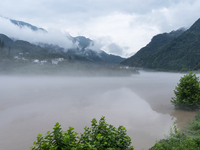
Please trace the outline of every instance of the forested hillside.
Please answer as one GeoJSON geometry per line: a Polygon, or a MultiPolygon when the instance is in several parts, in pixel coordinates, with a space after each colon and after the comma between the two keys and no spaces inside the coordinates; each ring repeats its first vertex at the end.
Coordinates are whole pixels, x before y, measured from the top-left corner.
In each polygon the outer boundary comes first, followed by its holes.
{"type": "Polygon", "coordinates": [[[182,30],[172,31],[172,32],[168,34],[166,33],[155,36],[147,46],[138,51],[135,55],[124,61],[121,64],[129,66],[139,67],[152,69],[163,70],[180,71],[195,70],[200,69],[200,64],[199,66],[200,60],[200,19],[199,19],[187,30],[186,31],[182,30]]]}

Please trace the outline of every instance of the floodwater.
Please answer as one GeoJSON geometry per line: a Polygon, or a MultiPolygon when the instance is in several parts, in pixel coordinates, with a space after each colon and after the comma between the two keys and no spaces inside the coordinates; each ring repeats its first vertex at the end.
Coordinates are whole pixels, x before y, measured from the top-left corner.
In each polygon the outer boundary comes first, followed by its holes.
{"type": "Polygon", "coordinates": [[[142,73],[128,77],[43,77],[28,77],[0,76],[0,150],[28,150],[39,133],[44,135],[47,131],[52,129],[56,122],[60,123],[63,130],[67,130],[69,126],[75,127],[75,132],[82,133],[85,126],[90,126],[92,118],[99,120],[101,116],[105,116],[107,123],[111,124],[117,127],[121,125],[125,126],[128,134],[132,140],[132,144],[136,150],[145,150],[153,146],[156,140],[164,138],[164,134],[168,134],[174,122],[181,130],[187,123],[187,121],[194,118],[195,113],[175,110],[169,101],[174,95],[173,91],[179,80],[184,74],[172,73],[140,72],[142,73]]]}

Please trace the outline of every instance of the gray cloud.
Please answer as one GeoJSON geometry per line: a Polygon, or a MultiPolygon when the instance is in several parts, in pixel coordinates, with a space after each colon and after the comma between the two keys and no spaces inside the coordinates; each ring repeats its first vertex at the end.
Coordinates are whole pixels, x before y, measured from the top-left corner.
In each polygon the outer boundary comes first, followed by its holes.
{"type": "Polygon", "coordinates": [[[122,48],[118,45],[114,43],[112,43],[108,45],[108,48],[109,52],[113,54],[117,54],[122,55],[123,53],[123,48],[122,48]]]}
{"type": "MultiPolygon", "coordinates": [[[[157,0],[96,0],[93,1],[89,0],[72,0],[74,1],[66,0],[42,0],[38,1],[24,0],[13,1],[13,0],[1,1],[0,15],[17,20],[21,20],[46,29],[50,31],[56,30],[62,33],[64,32],[76,36],[82,35],[95,40],[104,37],[110,37],[110,40],[100,47],[104,50],[109,50],[105,47],[114,42],[121,47],[129,46],[129,49],[123,49],[119,54],[127,57],[147,44],[155,34],[166,32],[170,32],[171,30],[175,30],[181,27],[189,27],[199,18],[200,10],[200,0],[169,0],[165,1],[157,0]]],[[[5,31],[1,28],[0,32],[5,31]]]]}
{"type": "Polygon", "coordinates": [[[84,20],[90,20],[91,17],[107,16],[109,14],[115,12],[120,12],[130,14],[136,13],[142,15],[150,12],[155,9],[160,9],[160,8],[173,6],[178,4],[184,2],[183,0],[171,1],[149,0],[139,0],[141,1],[135,0],[97,0],[93,1],[89,0],[75,0],[71,1],[67,0],[39,0],[41,1],[20,0],[18,1],[10,0],[1,2],[2,9],[0,11],[1,14],[11,18],[14,17],[15,19],[19,18],[20,19],[25,19],[29,17],[29,20],[37,20],[43,18],[44,23],[47,19],[49,22],[52,18],[56,20],[64,19],[79,18],[73,21],[84,20]],[[9,7],[11,9],[8,9],[8,5],[9,7]]]}
{"type": "Polygon", "coordinates": [[[67,49],[75,46],[73,42],[68,38],[70,34],[66,33],[62,33],[61,31],[57,30],[49,30],[48,33],[41,31],[34,31],[27,27],[20,28],[20,27],[10,22],[10,20],[0,17],[0,33],[2,33],[6,35],[11,38],[14,38],[20,40],[24,40],[32,43],[36,43],[40,42],[50,44],[58,45],[62,47],[67,49]]]}

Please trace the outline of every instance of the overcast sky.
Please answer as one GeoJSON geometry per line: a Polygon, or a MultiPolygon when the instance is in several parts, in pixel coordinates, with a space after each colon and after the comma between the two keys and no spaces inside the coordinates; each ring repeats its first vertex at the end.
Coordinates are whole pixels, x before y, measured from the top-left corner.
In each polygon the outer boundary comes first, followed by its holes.
{"type": "MultiPolygon", "coordinates": [[[[45,29],[52,33],[50,40],[59,40],[59,34],[75,36],[79,36],[81,35],[90,38],[96,42],[96,48],[100,48],[106,52],[119,55],[125,57],[129,57],[150,42],[151,38],[155,35],[160,33],[167,32],[178,29],[182,27],[190,27],[200,16],[200,0],[1,0],[0,7],[1,5],[0,15],[5,17],[30,23],[31,24],[45,29]],[[53,35],[57,35],[55,39],[53,37],[53,35]]],[[[3,26],[1,21],[0,28],[0,33],[6,34],[8,32],[12,35],[12,26],[4,25],[3,26]]],[[[22,38],[19,32],[13,32],[13,36],[17,38],[22,38]]],[[[32,34],[27,34],[28,39],[35,38],[30,35],[32,34]]],[[[23,39],[26,35],[24,32],[23,39]]],[[[64,41],[61,38],[60,42],[64,41]]]]}

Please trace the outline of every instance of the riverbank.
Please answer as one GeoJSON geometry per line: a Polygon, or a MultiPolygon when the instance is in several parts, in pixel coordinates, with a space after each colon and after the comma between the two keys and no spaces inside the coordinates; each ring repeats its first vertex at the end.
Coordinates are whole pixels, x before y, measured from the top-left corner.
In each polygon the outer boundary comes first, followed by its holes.
{"type": "Polygon", "coordinates": [[[188,122],[188,126],[187,126],[182,130],[178,130],[176,125],[175,125],[171,128],[170,129],[169,135],[168,135],[163,139],[162,139],[155,143],[155,144],[152,148],[148,149],[151,150],[164,149],[162,150],[170,149],[183,150],[181,149],[190,150],[199,150],[200,148],[200,112],[198,111],[196,115],[194,120],[188,122]]]}

